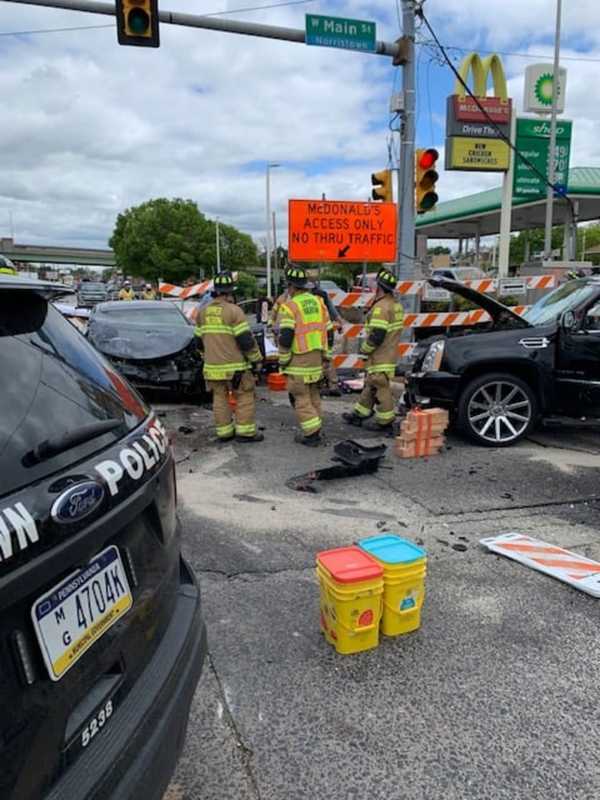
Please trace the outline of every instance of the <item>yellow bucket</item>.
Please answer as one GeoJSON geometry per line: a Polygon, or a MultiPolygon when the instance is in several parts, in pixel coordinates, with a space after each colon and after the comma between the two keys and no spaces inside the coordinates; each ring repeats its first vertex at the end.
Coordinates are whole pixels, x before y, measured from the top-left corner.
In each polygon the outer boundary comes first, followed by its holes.
{"type": "Polygon", "coordinates": [[[419,629],[421,622],[421,613],[425,596],[426,556],[425,551],[412,543],[393,535],[378,536],[360,540],[359,546],[380,564],[383,569],[384,590],[381,632],[387,636],[395,636],[409,633],[419,629]]]}
{"type": "Polygon", "coordinates": [[[380,565],[357,547],[346,547],[319,553],[317,557],[317,574],[320,590],[320,627],[327,641],[341,654],[357,653],[377,647],[379,640],[379,624],[382,612],[383,580],[383,571],[380,565]]]}

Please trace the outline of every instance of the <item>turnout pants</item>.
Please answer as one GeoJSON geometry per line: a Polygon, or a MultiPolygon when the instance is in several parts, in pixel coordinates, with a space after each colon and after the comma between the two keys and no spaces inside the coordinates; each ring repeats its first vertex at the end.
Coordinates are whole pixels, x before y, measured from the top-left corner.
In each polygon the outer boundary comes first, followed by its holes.
{"type": "Polygon", "coordinates": [[[303,434],[307,437],[320,431],[322,426],[321,409],[321,403],[319,382],[311,383],[305,383],[302,377],[287,375],[288,386],[288,390],[294,401],[294,409],[303,434]]]}
{"type": "Polygon", "coordinates": [[[213,413],[217,436],[222,439],[232,438],[235,434],[241,437],[253,437],[256,433],[255,408],[255,383],[254,378],[250,371],[245,371],[242,376],[239,387],[233,389],[231,380],[215,380],[207,381],[207,388],[213,392],[213,413]],[[231,408],[228,398],[231,391],[234,395],[236,403],[235,413],[231,408]]]}
{"type": "Polygon", "coordinates": [[[372,415],[374,406],[376,407],[375,414],[375,421],[382,426],[390,425],[395,417],[393,397],[390,386],[390,377],[384,373],[371,373],[366,376],[364,387],[353,410],[356,415],[366,419],[372,415]]]}

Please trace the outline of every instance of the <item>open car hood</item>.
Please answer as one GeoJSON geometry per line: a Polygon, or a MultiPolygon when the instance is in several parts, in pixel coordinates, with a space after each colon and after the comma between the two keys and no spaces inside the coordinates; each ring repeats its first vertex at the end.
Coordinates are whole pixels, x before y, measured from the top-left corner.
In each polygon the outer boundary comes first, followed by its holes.
{"type": "Polygon", "coordinates": [[[533,327],[530,323],[513,312],[506,306],[489,296],[479,292],[471,288],[460,282],[444,278],[430,278],[428,281],[430,285],[436,288],[441,288],[465,298],[471,302],[476,304],[490,314],[495,325],[501,324],[510,328],[529,328],[533,327]]]}
{"type": "Polygon", "coordinates": [[[175,327],[125,323],[121,321],[116,325],[92,319],[88,331],[88,337],[91,342],[99,351],[108,356],[125,359],[140,360],[152,360],[175,355],[186,348],[194,338],[194,327],[182,325],[175,327]]]}

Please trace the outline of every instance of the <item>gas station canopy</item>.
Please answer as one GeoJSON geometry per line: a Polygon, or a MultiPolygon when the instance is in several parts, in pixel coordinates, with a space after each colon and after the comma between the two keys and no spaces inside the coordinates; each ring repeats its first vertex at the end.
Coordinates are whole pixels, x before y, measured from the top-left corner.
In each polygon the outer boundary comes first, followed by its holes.
{"type": "MultiPolygon", "coordinates": [[[[419,216],[416,222],[416,233],[431,238],[455,239],[498,234],[500,229],[501,187],[438,204],[434,210],[419,216]]],[[[573,203],[578,202],[578,222],[600,219],[600,168],[590,167],[577,167],[569,170],[568,195],[573,203]]],[[[545,198],[536,201],[521,198],[513,200],[511,231],[543,227],[545,220],[545,198]]],[[[570,207],[565,199],[555,198],[553,206],[553,224],[557,225],[572,221],[570,207]]]]}

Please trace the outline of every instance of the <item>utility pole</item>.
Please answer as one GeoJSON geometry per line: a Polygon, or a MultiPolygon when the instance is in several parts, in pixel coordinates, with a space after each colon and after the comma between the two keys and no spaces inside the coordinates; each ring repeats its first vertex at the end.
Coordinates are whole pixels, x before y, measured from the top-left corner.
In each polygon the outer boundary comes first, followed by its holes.
{"type": "Polygon", "coordinates": [[[219,221],[219,217],[216,217],[216,254],[217,272],[221,272],[220,249],[220,236],[219,221]]]}
{"type": "Polygon", "coordinates": [[[402,14],[405,62],[403,66],[403,80],[404,110],[401,128],[401,142],[400,165],[398,176],[398,192],[399,226],[397,268],[398,278],[406,280],[414,277],[415,235],[414,172],[415,131],[415,108],[416,104],[415,81],[415,0],[402,0],[402,14]]]}
{"type": "Polygon", "coordinates": [[[549,185],[547,189],[544,249],[544,258],[549,261],[552,256],[552,232],[554,191],[552,187],[555,182],[555,158],[556,142],[557,110],[559,91],[559,72],[562,0],[557,0],[556,13],[556,25],[552,89],[553,93],[548,161],[548,168],[547,172],[549,185]]]}
{"type": "Polygon", "coordinates": [[[277,241],[276,218],[276,213],[274,210],[272,213],[272,221],[273,243],[273,252],[274,284],[278,289],[280,282],[279,268],[278,249],[277,241]]]}

